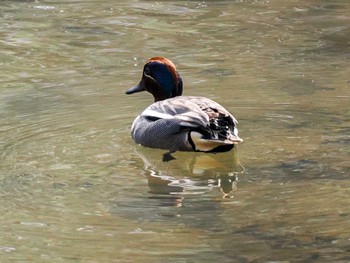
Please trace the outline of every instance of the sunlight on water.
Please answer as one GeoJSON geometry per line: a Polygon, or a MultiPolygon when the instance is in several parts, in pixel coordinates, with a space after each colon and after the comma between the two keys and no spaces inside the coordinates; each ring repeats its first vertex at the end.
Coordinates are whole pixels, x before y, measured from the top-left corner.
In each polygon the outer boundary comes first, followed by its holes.
{"type": "Polygon", "coordinates": [[[349,3],[340,0],[330,3],[322,0],[304,1],[172,1],[168,2],[142,1],[3,1],[0,9],[1,65],[0,92],[0,198],[1,216],[0,259],[5,262],[47,261],[52,262],[306,262],[348,262],[350,257],[349,198],[349,112],[350,54],[349,3]],[[184,81],[184,94],[209,97],[224,105],[238,119],[240,135],[245,141],[234,152],[215,154],[176,152],[172,162],[162,163],[163,150],[145,148],[134,144],[130,137],[130,127],[134,118],[153,101],[150,94],[124,95],[126,90],[138,83],[144,62],[152,56],[166,56],[175,62],[184,81]]]}

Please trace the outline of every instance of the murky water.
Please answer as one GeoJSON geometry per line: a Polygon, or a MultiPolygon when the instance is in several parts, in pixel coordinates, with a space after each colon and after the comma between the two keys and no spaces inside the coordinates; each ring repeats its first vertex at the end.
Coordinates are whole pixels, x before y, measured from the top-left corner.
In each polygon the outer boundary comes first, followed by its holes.
{"type": "Polygon", "coordinates": [[[0,98],[0,262],[301,262],[350,262],[350,163],[349,159],[350,125],[349,99],[350,95],[350,5],[347,0],[331,1],[113,1],[83,0],[29,1],[2,1],[0,8],[0,98]],[[235,153],[211,154],[175,153],[176,161],[161,163],[162,150],[149,149],[134,145],[128,132],[134,117],[153,101],[150,94],[127,96],[123,92],[139,81],[144,60],[155,55],[167,56],[175,62],[185,83],[185,94],[206,96],[217,101],[233,112],[239,121],[240,136],[245,140],[235,153]]]}

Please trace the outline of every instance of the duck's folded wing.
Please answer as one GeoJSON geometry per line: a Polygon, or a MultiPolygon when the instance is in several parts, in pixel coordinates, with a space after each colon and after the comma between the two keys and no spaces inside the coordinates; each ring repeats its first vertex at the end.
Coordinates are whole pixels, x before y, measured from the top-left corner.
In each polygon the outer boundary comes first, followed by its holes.
{"type": "Polygon", "coordinates": [[[235,125],[238,123],[234,116],[222,106],[216,102],[212,100],[205,97],[189,96],[187,96],[187,100],[191,101],[197,105],[200,109],[208,115],[210,119],[219,118],[219,116],[225,117],[231,119],[232,123],[235,125]]]}
{"type": "Polygon", "coordinates": [[[187,127],[204,127],[208,125],[209,120],[209,116],[196,104],[192,102],[187,100],[177,99],[170,99],[158,102],[151,105],[142,113],[142,116],[149,118],[158,119],[175,120],[180,126],[187,127]]]}

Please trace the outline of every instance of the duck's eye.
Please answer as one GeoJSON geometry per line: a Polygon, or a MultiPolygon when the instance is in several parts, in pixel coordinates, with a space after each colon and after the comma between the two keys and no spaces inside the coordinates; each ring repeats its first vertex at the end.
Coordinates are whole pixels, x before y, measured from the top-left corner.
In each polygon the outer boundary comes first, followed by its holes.
{"type": "Polygon", "coordinates": [[[144,74],[147,75],[151,75],[151,71],[149,67],[146,67],[144,70],[144,74]]]}

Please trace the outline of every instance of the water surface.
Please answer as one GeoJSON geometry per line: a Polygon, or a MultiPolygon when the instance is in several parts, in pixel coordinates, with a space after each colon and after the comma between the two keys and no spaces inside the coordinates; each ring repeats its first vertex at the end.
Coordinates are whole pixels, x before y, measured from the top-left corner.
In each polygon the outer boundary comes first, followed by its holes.
{"type": "Polygon", "coordinates": [[[165,1],[31,1],[3,1],[0,8],[0,46],[1,50],[0,95],[0,222],[0,262],[299,262],[346,262],[350,260],[349,144],[350,140],[349,84],[350,68],[350,6],[346,0],[330,1],[165,1]],[[185,94],[206,96],[217,101],[231,111],[238,119],[240,135],[244,141],[235,152],[217,154],[175,153],[176,160],[166,163],[160,161],[164,151],[136,146],[131,140],[129,130],[134,117],[153,101],[150,94],[124,95],[125,90],[138,83],[144,62],[151,56],[167,56],[175,62],[185,83],[185,94]]]}

